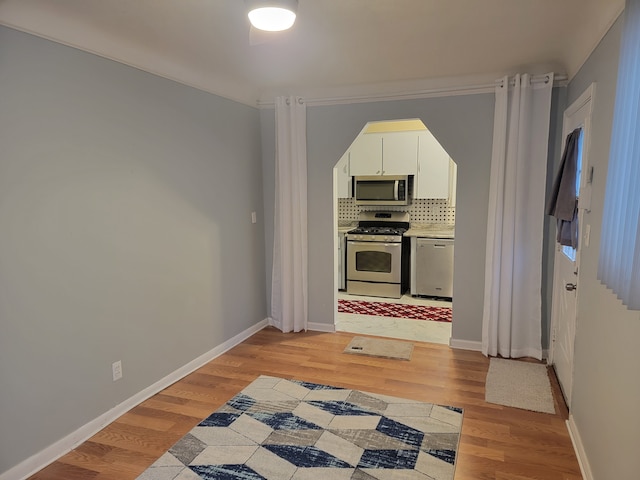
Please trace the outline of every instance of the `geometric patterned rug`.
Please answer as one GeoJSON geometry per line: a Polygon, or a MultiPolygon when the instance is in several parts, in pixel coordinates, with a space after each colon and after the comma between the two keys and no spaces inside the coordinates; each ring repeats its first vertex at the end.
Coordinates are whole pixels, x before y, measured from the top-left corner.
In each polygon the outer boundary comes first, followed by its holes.
{"type": "Polygon", "coordinates": [[[450,307],[439,307],[378,302],[371,302],[359,300],[348,300],[338,299],[338,312],[345,313],[389,317],[448,322],[452,322],[452,311],[450,307]]]}
{"type": "Polygon", "coordinates": [[[211,480],[215,479],[270,480],[310,480],[314,479],[341,480],[381,480],[402,479],[453,480],[462,420],[462,409],[294,380],[288,380],[267,376],[261,376],[241,392],[194,428],[140,476],[137,480],[211,480]]]}

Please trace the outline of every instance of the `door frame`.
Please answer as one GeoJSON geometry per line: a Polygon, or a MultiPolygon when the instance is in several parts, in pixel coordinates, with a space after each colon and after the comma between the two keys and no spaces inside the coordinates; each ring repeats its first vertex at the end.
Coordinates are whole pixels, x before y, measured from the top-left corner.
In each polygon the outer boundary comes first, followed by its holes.
{"type": "MultiPolygon", "coordinates": [[[[570,369],[571,373],[570,377],[569,393],[572,390],[574,359],[574,350],[576,330],[578,322],[578,303],[580,292],[580,262],[581,250],[583,246],[588,246],[589,227],[583,224],[584,212],[590,210],[591,186],[591,181],[589,155],[590,149],[591,125],[595,92],[595,83],[592,83],[565,111],[563,115],[563,141],[574,128],[581,127],[583,131],[582,164],[578,205],[578,220],[580,228],[580,237],[576,255],[575,264],[577,272],[576,282],[578,287],[575,291],[575,315],[573,329],[573,334],[571,350],[570,369]],[[576,124],[573,118],[583,108],[587,109],[582,122],[576,124]]],[[[550,365],[555,365],[556,334],[558,329],[558,321],[556,309],[559,294],[563,294],[563,286],[559,280],[559,274],[556,263],[556,257],[559,253],[560,246],[554,241],[554,267],[552,297],[551,302],[552,306],[548,357],[546,362],[550,365]]],[[[570,401],[563,389],[568,408],[570,408],[570,401]]]]}

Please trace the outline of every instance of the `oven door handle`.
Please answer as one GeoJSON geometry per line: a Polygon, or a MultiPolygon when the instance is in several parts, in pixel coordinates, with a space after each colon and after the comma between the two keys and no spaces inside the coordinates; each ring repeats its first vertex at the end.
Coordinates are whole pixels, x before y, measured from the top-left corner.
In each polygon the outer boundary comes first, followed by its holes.
{"type": "Polygon", "coordinates": [[[399,200],[399,185],[400,181],[399,180],[395,180],[394,183],[394,200],[397,201],[399,200]]]}
{"type": "Polygon", "coordinates": [[[370,247],[374,246],[383,247],[399,247],[401,246],[401,242],[396,242],[386,243],[374,241],[365,242],[363,241],[356,241],[350,240],[349,239],[348,244],[354,246],[361,246],[370,247]]]}

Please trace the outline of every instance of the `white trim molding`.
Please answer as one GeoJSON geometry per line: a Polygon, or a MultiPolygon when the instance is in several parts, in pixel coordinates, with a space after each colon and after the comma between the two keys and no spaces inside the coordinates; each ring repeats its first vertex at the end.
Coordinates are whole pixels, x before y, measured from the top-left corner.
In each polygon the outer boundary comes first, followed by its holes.
{"type": "Polygon", "coordinates": [[[335,333],[336,331],[335,326],[336,325],[332,324],[313,322],[309,322],[308,325],[308,330],[311,331],[331,333],[335,333]]]}
{"type": "Polygon", "coordinates": [[[449,345],[451,348],[464,350],[477,351],[482,351],[482,343],[479,341],[473,341],[458,339],[450,338],[449,345]]]}
{"type": "MultiPolygon", "coordinates": [[[[456,349],[474,351],[482,351],[482,343],[478,341],[473,341],[465,340],[450,338],[449,343],[449,347],[456,349]]],[[[544,349],[542,352],[543,358],[547,358],[548,350],[544,349]]]]}
{"type": "Polygon", "coordinates": [[[242,342],[267,326],[269,321],[265,319],[256,324],[200,356],[119,404],[113,408],[54,443],[38,453],[28,458],[4,473],[0,474],[0,480],[23,480],[34,474],[75,448],[121,416],[147,399],[161,391],[242,342]]]}
{"type": "MultiPolygon", "coordinates": [[[[307,327],[307,331],[313,331],[331,333],[336,333],[335,324],[330,324],[314,322],[308,322],[307,327]]],[[[275,327],[282,332],[281,323],[274,320],[270,316],[267,319],[269,326],[275,327]]]]}
{"type": "Polygon", "coordinates": [[[567,427],[578,461],[584,480],[594,480],[594,479],[581,437],[574,419],[573,415],[569,415],[569,418],[566,422],[567,427]]]}
{"type": "MultiPolygon", "coordinates": [[[[495,73],[479,75],[418,80],[380,84],[362,85],[347,87],[338,87],[330,89],[298,91],[299,96],[304,97],[305,103],[309,106],[341,105],[385,101],[393,101],[481,94],[494,93],[496,84],[504,74],[495,73]]],[[[275,104],[272,99],[275,94],[271,96],[265,94],[257,103],[259,108],[274,108],[275,104]]],[[[555,74],[554,79],[554,87],[566,86],[568,78],[565,74],[555,74]]],[[[545,75],[535,76],[536,81],[544,81],[545,75]]]]}

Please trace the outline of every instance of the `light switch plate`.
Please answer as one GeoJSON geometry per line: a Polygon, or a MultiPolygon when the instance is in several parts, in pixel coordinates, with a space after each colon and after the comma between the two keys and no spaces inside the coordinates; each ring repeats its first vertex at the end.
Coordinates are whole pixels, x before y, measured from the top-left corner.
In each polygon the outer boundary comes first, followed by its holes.
{"type": "Polygon", "coordinates": [[[590,242],[590,224],[588,224],[585,226],[584,233],[584,243],[585,247],[588,247],[590,242]]]}

